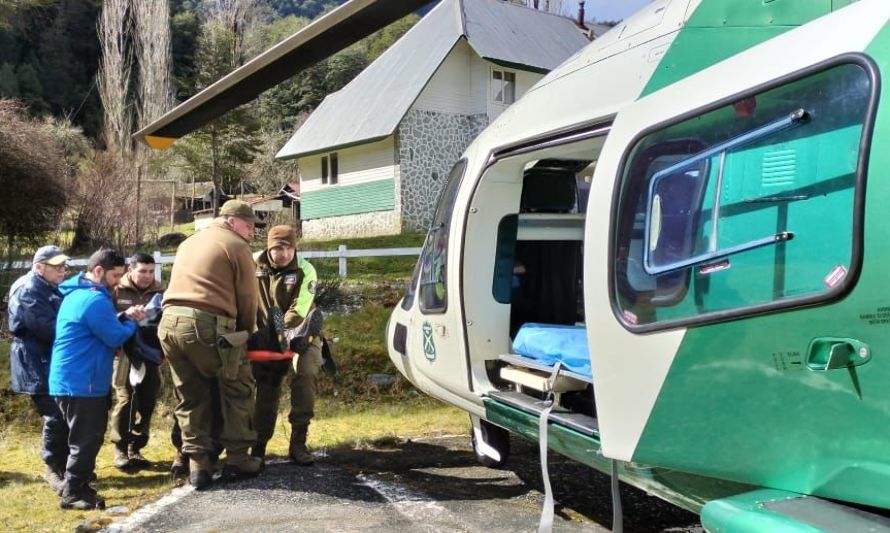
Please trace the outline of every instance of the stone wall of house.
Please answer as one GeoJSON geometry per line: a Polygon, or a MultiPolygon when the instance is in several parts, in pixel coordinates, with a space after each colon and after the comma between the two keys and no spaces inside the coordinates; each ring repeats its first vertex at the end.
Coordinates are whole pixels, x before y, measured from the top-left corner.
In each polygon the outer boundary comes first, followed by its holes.
{"type": "Polygon", "coordinates": [[[401,221],[403,231],[427,231],[433,216],[436,204],[451,169],[471,142],[488,124],[488,114],[468,115],[454,114],[423,110],[411,109],[399,124],[399,157],[401,180],[401,191],[397,190],[397,201],[401,201],[402,212],[401,221]]]}
{"type": "Polygon", "coordinates": [[[366,237],[399,234],[401,227],[401,218],[397,210],[357,214],[302,221],[301,226],[303,238],[310,239],[324,239],[366,237]]]}

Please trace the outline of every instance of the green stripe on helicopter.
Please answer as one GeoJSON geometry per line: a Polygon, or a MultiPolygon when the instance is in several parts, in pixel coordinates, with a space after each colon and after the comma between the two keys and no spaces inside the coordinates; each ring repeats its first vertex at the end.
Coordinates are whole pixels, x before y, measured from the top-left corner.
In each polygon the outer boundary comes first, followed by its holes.
{"type": "Polygon", "coordinates": [[[749,48],[848,4],[852,0],[771,0],[740,2],[726,2],[706,0],[702,2],[686,23],[662,60],[640,96],[646,96],[749,48]]]}

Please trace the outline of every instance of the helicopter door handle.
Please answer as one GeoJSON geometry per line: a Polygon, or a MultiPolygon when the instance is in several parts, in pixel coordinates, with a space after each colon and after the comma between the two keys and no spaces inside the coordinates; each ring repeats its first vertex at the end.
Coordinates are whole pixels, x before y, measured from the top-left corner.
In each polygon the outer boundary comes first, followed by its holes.
{"type": "Polygon", "coordinates": [[[832,337],[820,337],[812,340],[808,348],[806,364],[809,369],[816,371],[824,371],[836,369],[849,368],[861,365],[871,360],[871,349],[864,343],[855,339],[832,337]]]}

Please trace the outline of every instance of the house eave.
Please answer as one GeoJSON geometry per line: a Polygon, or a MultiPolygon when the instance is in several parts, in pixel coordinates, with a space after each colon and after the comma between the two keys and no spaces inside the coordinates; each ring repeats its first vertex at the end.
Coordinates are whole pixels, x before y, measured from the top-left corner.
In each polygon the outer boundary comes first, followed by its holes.
{"type": "Polygon", "coordinates": [[[550,69],[517,63],[499,59],[490,57],[482,57],[484,59],[496,65],[515,70],[519,70],[529,72],[547,75],[550,71],[550,69]]]}
{"type": "Polygon", "coordinates": [[[287,155],[282,156],[276,155],[276,159],[280,161],[284,161],[332,152],[365,144],[369,144],[383,140],[393,136],[395,132],[379,136],[357,140],[346,143],[325,147],[318,149],[309,151],[292,153],[287,155]]]}

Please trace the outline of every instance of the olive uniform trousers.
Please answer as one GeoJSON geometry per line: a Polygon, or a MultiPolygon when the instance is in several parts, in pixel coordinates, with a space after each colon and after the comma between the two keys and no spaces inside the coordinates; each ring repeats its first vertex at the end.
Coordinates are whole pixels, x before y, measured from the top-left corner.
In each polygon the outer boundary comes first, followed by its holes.
{"type": "Polygon", "coordinates": [[[314,416],[314,406],[317,389],[317,381],[323,361],[320,340],[311,344],[304,354],[299,355],[296,360],[296,372],[290,360],[251,362],[257,385],[256,405],[254,423],[258,435],[257,442],[263,445],[272,438],[277,417],[283,378],[288,374],[290,387],[290,405],[289,422],[294,426],[307,426],[314,416]]]}
{"type": "Polygon", "coordinates": [[[220,335],[234,332],[235,320],[188,307],[170,306],[165,309],[158,331],[162,348],[171,368],[172,379],[180,400],[174,411],[182,432],[182,452],[186,454],[209,454],[214,451],[212,381],[217,378],[219,407],[222,417],[219,440],[228,453],[245,451],[256,443],[256,433],[253,427],[255,384],[246,356],[245,347],[219,348],[216,341],[220,335]]]}
{"type": "Polygon", "coordinates": [[[145,376],[142,382],[133,387],[129,382],[130,361],[122,354],[114,360],[113,387],[116,400],[111,417],[111,441],[119,448],[125,450],[130,446],[137,451],[146,446],[149,440],[151,421],[156,405],[161,382],[159,366],[149,363],[143,363],[145,367],[145,376]]]}

